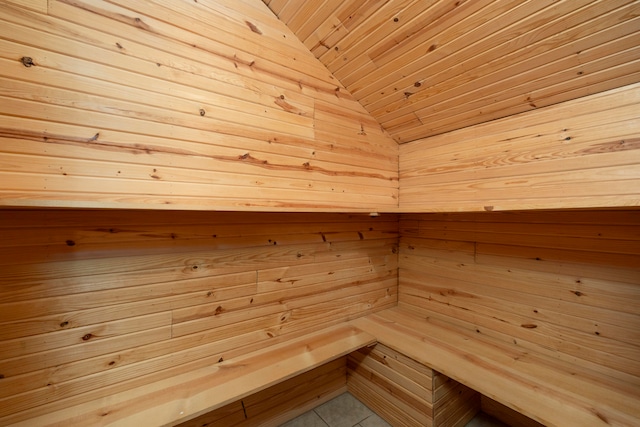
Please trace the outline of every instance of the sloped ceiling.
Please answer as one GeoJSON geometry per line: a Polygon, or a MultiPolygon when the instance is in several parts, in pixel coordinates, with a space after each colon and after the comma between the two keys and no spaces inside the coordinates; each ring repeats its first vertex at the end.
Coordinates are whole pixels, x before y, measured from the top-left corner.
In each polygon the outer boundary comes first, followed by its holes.
{"type": "Polygon", "coordinates": [[[404,143],[640,81],[640,2],[625,0],[317,0],[263,0],[378,121],[397,142],[404,143]]]}

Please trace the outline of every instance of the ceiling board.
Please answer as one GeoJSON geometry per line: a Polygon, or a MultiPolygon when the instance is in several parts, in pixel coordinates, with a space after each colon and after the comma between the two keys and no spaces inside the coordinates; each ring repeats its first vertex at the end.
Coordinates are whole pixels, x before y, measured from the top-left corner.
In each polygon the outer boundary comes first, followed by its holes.
{"type": "Polygon", "coordinates": [[[360,102],[397,142],[403,143],[557,103],[638,81],[640,70],[640,0],[325,0],[314,2],[302,0],[263,0],[271,9],[300,39],[308,48],[360,102]]]}

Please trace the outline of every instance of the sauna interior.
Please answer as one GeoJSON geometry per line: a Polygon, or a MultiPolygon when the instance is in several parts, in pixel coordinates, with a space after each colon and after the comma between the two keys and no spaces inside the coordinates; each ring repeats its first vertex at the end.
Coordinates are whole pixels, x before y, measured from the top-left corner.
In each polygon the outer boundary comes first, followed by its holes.
{"type": "Polygon", "coordinates": [[[0,426],[277,426],[349,390],[393,426],[463,426],[481,410],[512,426],[639,426],[640,415],[640,2],[621,0],[3,0],[0,5],[0,426]]]}

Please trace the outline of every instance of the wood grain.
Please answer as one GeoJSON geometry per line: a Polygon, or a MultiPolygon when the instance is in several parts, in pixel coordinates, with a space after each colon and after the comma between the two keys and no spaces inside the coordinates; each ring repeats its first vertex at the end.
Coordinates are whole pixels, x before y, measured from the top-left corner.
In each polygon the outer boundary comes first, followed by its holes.
{"type": "Polygon", "coordinates": [[[46,206],[134,208],[156,207],[198,210],[378,211],[397,207],[397,146],[348,92],[264,5],[179,3],[175,2],[122,2],[100,3],[60,0],[47,3],[46,14],[4,2],[1,6],[0,53],[0,136],[4,142],[0,160],[0,204],[7,206],[46,206]],[[21,58],[30,57],[33,65],[25,68],[21,58]]]}
{"type": "Polygon", "coordinates": [[[506,1],[497,3],[489,1],[428,1],[410,0],[394,2],[351,0],[341,2],[327,1],[313,11],[302,8],[296,0],[264,1],[269,7],[349,90],[396,141],[406,143],[579,98],[639,82],[638,3],[631,1],[506,1]]]}
{"type": "Polygon", "coordinates": [[[375,346],[361,349],[350,354],[347,359],[347,386],[349,391],[393,425],[453,426],[466,424],[480,409],[480,397],[478,393],[418,362],[408,355],[379,342],[375,346]]]}
{"type": "MultiPolygon", "coordinates": [[[[557,211],[415,214],[402,217],[399,265],[399,306],[438,328],[443,327],[441,339],[449,343],[451,331],[456,330],[465,335],[458,345],[476,355],[485,355],[484,350],[470,346],[477,341],[501,347],[509,356],[499,362],[501,367],[487,367],[491,371],[514,367],[512,374],[520,375],[519,361],[532,355],[530,378],[544,385],[558,384],[557,393],[568,393],[569,401],[582,402],[584,413],[612,411],[611,416],[603,415],[610,423],[630,426],[639,416],[632,402],[640,392],[640,367],[637,363],[640,345],[638,308],[640,276],[637,259],[640,254],[638,212],[633,210],[557,211]]],[[[514,396],[494,390],[492,398],[545,424],[560,425],[565,424],[549,411],[539,411],[535,397],[528,397],[517,403],[514,396]]],[[[496,378],[478,373],[479,384],[473,388],[487,395],[486,382],[496,383],[496,378]]],[[[438,334],[425,325],[426,344],[438,334]]],[[[472,362],[478,367],[488,360],[499,360],[497,354],[472,362]]],[[[469,372],[455,379],[463,382],[469,372]]],[[[405,327],[420,329],[417,323],[405,327]]],[[[444,356],[441,367],[448,364],[444,356]]],[[[453,376],[454,369],[444,374],[453,376]]],[[[423,356],[429,358],[430,349],[423,356]]]]}
{"type": "Polygon", "coordinates": [[[477,211],[634,206],[639,204],[637,171],[638,157],[638,95],[640,90],[637,84],[527,113],[445,134],[401,146],[400,174],[401,180],[400,205],[404,211],[477,211]]]}
{"type": "MultiPolygon", "coordinates": [[[[6,235],[1,244],[3,272],[0,282],[0,370],[3,385],[0,389],[0,424],[10,424],[101,399],[170,378],[299,337],[397,303],[397,215],[384,215],[374,218],[361,214],[297,214],[182,212],[109,210],[2,210],[0,227],[6,235]]],[[[274,413],[266,411],[264,417],[279,419],[274,413]]],[[[298,401],[302,408],[311,401],[298,401]]]]}

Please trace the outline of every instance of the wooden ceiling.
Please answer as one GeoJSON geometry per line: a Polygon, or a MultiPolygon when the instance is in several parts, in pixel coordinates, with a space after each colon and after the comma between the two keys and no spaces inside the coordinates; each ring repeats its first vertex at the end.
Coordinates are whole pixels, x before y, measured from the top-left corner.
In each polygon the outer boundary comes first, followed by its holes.
{"type": "Polygon", "coordinates": [[[342,83],[380,123],[397,142],[403,143],[640,81],[640,1],[617,0],[263,0],[306,46],[342,83]]]}

